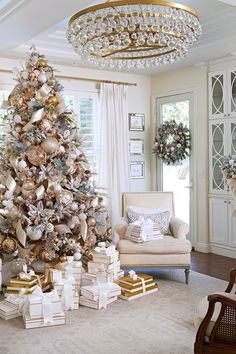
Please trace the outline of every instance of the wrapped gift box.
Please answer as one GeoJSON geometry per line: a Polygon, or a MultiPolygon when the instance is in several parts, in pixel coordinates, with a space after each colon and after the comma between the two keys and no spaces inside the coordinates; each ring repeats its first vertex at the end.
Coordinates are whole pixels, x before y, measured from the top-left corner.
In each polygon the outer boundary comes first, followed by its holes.
{"type": "MultiPolygon", "coordinates": [[[[106,264],[102,264],[104,270],[109,274],[114,274],[115,271],[119,272],[120,270],[120,261],[118,261],[108,265],[106,264]]],[[[89,262],[88,263],[88,273],[95,274],[97,274],[100,270],[101,272],[101,263],[96,263],[91,261],[89,262]]]]}
{"type": "Polygon", "coordinates": [[[62,312],[54,316],[53,317],[53,321],[51,321],[45,322],[43,317],[32,319],[28,313],[24,316],[24,320],[25,328],[28,329],[44,327],[52,326],[63,325],[66,323],[66,319],[65,314],[66,313],[62,312]]]}
{"type": "Polygon", "coordinates": [[[98,301],[100,297],[105,295],[107,299],[120,295],[121,295],[121,290],[120,286],[114,283],[104,283],[100,284],[94,284],[87,286],[85,286],[81,287],[81,295],[92,301],[98,301]]]}
{"type": "Polygon", "coordinates": [[[12,303],[6,300],[4,300],[0,302],[0,317],[6,320],[12,319],[20,316],[19,305],[17,304],[12,303]]]}
{"type": "Polygon", "coordinates": [[[73,310],[78,309],[78,301],[79,303],[78,297],[79,293],[78,292],[78,287],[75,283],[74,280],[69,280],[63,279],[63,283],[61,284],[54,283],[54,290],[56,290],[60,298],[63,310],[73,310]]]}
{"type": "Polygon", "coordinates": [[[110,264],[118,261],[119,257],[119,252],[116,250],[114,245],[108,246],[110,247],[105,247],[105,243],[101,242],[100,242],[96,248],[95,248],[93,256],[93,261],[97,263],[108,264],[110,264]]]}
{"type": "Polygon", "coordinates": [[[8,283],[7,287],[4,291],[4,293],[9,294],[21,294],[19,293],[31,294],[35,290],[37,286],[41,284],[45,278],[44,274],[40,274],[42,275],[33,275],[29,277],[27,278],[29,279],[20,278],[20,276],[12,277],[10,279],[8,283]]]}
{"type": "Polygon", "coordinates": [[[25,306],[31,319],[35,319],[40,318],[43,316],[44,308],[44,306],[50,306],[50,311],[53,315],[57,315],[57,314],[62,312],[62,309],[61,300],[58,295],[56,291],[55,290],[49,293],[45,293],[37,295],[33,294],[28,296],[26,302],[25,306]]]}
{"type": "MultiPolygon", "coordinates": [[[[84,306],[99,310],[104,307],[99,300],[95,301],[89,299],[83,296],[80,296],[80,305],[83,306],[84,306]]],[[[117,300],[117,296],[115,296],[108,299],[106,304],[108,305],[116,301],[117,300]]]]}

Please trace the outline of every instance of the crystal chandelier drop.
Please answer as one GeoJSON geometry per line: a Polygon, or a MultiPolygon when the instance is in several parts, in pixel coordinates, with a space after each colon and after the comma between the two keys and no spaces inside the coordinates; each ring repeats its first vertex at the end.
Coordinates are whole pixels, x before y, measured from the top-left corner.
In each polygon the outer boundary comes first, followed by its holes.
{"type": "Polygon", "coordinates": [[[188,49],[201,36],[201,26],[197,14],[193,9],[177,3],[161,0],[117,0],[96,5],[85,9],[77,13],[70,19],[67,35],[68,40],[74,49],[80,56],[82,61],[87,64],[104,68],[115,69],[144,69],[172,63],[186,56],[188,49]]]}

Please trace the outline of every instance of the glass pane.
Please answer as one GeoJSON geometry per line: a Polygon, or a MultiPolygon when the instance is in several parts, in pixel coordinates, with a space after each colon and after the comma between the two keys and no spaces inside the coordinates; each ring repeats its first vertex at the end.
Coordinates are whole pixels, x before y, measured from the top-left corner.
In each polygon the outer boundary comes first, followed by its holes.
{"type": "MultiPolygon", "coordinates": [[[[163,182],[163,191],[173,191],[174,193],[175,208],[176,216],[188,223],[190,222],[189,216],[190,212],[189,210],[190,196],[190,183],[189,158],[186,158],[181,165],[175,166],[170,166],[163,164],[163,174],[162,178],[163,182]]],[[[189,127],[189,101],[188,100],[182,101],[164,104],[161,106],[162,122],[174,119],[177,123],[182,123],[189,127]]]]}
{"type": "Polygon", "coordinates": [[[213,124],[212,127],[212,135],[213,139],[212,150],[212,169],[213,173],[212,178],[213,178],[212,185],[214,190],[224,190],[224,186],[223,175],[221,170],[221,166],[223,161],[224,153],[224,147],[223,143],[224,131],[224,125],[222,124],[213,124]]]}
{"type": "Polygon", "coordinates": [[[236,154],[236,123],[231,123],[231,154],[234,155],[236,154]]]}
{"type": "Polygon", "coordinates": [[[218,125],[216,126],[212,126],[214,127],[213,132],[213,150],[215,150],[215,153],[220,153],[222,152],[223,144],[223,125],[219,126],[218,125]]]}
{"type": "Polygon", "coordinates": [[[75,111],[74,96],[66,95],[65,94],[64,98],[66,106],[68,110],[68,111],[73,112],[75,111]]]}
{"type": "Polygon", "coordinates": [[[215,114],[219,114],[224,112],[223,93],[223,75],[218,75],[212,78],[212,113],[215,114]]]}
{"type": "Polygon", "coordinates": [[[231,91],[232,89],[231,94],[232,94],[231,99],[231,112],[234,112],[236,109],[236,72],[232,72],[231,75],[231,91]]]}

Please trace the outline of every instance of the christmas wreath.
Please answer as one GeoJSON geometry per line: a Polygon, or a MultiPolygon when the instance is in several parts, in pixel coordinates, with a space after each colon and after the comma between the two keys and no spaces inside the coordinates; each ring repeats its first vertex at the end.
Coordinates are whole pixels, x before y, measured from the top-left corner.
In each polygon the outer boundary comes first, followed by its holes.
{"type": "Polygon", "coordinates": [[[153,153],[165,163],[168,165],[174,165],[179,163],[183,160],[189,155],[190,149],[190,140],[191,138],[189,129],[181,123],[177,124],[175,120],[171,120],[164,123],[158,128],[157,135],[155,139],[153,153]]]}

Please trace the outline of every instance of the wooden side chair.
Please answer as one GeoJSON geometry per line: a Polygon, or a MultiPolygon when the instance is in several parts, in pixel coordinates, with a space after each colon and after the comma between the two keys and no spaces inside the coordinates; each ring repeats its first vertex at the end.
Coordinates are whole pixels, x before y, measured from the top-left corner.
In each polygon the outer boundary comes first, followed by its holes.
{"type": "Polygon", "coordinates": [[[236,354],[236,294],[233,290],[236,278],[236,268],[231,270],[230,275],[230,280],[225,292],[213,294],[206,297],[197,305],[195,316],[195,325],[198,329],[194,346],[194,354],[236,354]]]}

